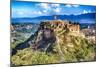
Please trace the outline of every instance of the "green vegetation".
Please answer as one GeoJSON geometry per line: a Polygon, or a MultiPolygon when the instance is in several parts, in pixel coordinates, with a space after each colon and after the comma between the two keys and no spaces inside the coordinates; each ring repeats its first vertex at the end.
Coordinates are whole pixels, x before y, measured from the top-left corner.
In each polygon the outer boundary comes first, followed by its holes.
{"type": "MultiPolygon", "coordinates": [[[[18,32],[14,33],[15,36],[14,37],[16,38],[14,42],[11,44],[11,48],[13,49],[19,44],[25,41],[29,38],[29,35],[24,36],[26,35],[25,34],[20,32],[18,32]]],[[[13,35],[13,34],[12,33],[12,35],[13,35]]]]}
{"type": "Polygon", "coordinates": [[[25,48],[24,50],[17,51],[19,52],[11,58],[12,62],[12,64],[19,65],[25,65],[38,64],[52,63],[58,63],[59,61],[58,62],[59,58],[58,56],[60,56],[56,54],[52,54],[50,53],[46,54],[45,52],[33,51],[33,50],[29,48],[25,48]]]}
{"type": "Polygon", "coordinates": [[[60,54],[56,43],[55,46],[52,47],[54,47],[52,52],[47,53],[39,51],[34,51],[30,48],[26,48],[22,50],[18,50],[17,54],[11,57],[12,64],[17,65],[24,65],[39,64],[44,64],[57,63],[66,62],[70,62],[85,61],[91,61],[95,60],[95,44],[94,44],[91,42],[90,42],[86,39],[80,37],[70,36],[70,39],[73,40],[69,43],[62,43],[62,46],[60,43],[60,50],[62,51],[63,55],[58,55],[60,54]],[[74,47],[71,47],[67,45],[71,43],[74,47]],[[64,59],[64,61],[62,61],[61,57],[65,58],[64,59]]]}
{"type": "MultiPolygon", "coordinates": [[[[22,50],[18,50],[16,54],[11,57],[12,66],[13,65],[26,65],[41,64],[48,64],[57,63],[70,62],[74,62],[89,61],[95,61],[96,59],[95,60],[96,54],[95,55],[96,50],[95,52],[96,48],[96,44],[95,43],[88,40],[87,39],[80,36],[68,35],[68,32],[70,35],[69,29],[65,28],[59,28],[61,29],[54,30],[54,33],[56,38],[56,42],[51,46],[49,48],[53,49],[48,52],[47,51],[35,50],[31,49],[34,47],[30,46],[29,48],[26,48],[22,50]]],[[[25,41],[27,39],[24,37],[20,37],[22,38],[18,38],[19,40],[13,43],[11,47],[14,48],[15,48],[17,44],[18,44],[25,41]],[[13,45],[14,43],[14,47],[13,45]]],[[[49,23],[42,23],[41,26],[46,25],[43,27],[50,28],[55,28],[58,26],[47,24],[49,23]]],[[[36,36],[37,39],[35,40],[38,40],[37,35],[36,36]]],[[[18,32],[17,34],[19,34],[18,32]]]]}

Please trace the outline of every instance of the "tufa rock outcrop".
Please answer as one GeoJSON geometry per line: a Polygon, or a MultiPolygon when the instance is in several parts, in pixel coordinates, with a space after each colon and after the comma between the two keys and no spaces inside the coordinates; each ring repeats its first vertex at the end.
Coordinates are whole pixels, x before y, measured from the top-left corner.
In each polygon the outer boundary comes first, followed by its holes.
{"type": "Polygon", "coordinates": [[[67,42],[67,38],[65,37],[67,37],[67,33],[70,32],[79,32],[80,31],[80,27],[79,24],[75,24],[68,21],[66,22],[59,20],[54,20],[52,21],[47,21],[41,22],[39,27],[38,30],[33,34],[35,35],[31,35],[29,39],[28,39],[24,42],[17,45],[15,49],[12,50],[12,55],[16,54],[17,50],[20,50],[25,48],[30,47],[34,50],[38,50],[47,52],[52,51],[53,51],[53,49],[56,43],[58,46],[58,50],[60,51],[57,51],[61,53],[59,54],[63,54],[60,49],[60,47],[63,41],[64,42],[66,43],[67,42]]]}

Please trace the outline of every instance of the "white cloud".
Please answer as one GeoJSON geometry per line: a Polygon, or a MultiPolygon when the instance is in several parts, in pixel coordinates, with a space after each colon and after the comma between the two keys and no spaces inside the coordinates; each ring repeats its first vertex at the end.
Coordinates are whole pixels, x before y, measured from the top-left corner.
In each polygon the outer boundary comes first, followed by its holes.
{"type": "Polygon", "coordinates": [[[21,12],[18,12],[18,14],[23,15],[25,13],[21,12]]]}
{"type": "Polygon", "coordinates": [[[40,11],[36,11],[32,12],[28,13],[28,14],[33,15],[41,15],[43,13],[40,11]]]}
{"type": "Polygon", "coordinates": [[[91,10],[87,11],[90,13],[91,13],[91,10]]]}
{"type": "Polygon", "coordinates": [[[31,13],[33,14],[37,14],[37,12],[35,11],[33,12],[31,13]]]}
{"type": "Polygon", "coordinates": [[[17,11],[12,11],[12,13],[15,13],[22,16],[23,14],[24,16],[25,12],[16,10],[17,11]]]}
{"type": "Polygon", "coordinates": [[[53,10],[56,12],[59,13],[61,10],[61,8],[57,8],[53,10]]]}
{"type": "Polygon", "coordinates": [[[88,11],[84,10],[83,11],[84,14],[88,13],[88,11]]]}
{"type": "Polygon", "coordinates": [[[37,11],[39,12],[37,13],[41,15],[43,13],[41,11],[37,11]]]}
{"type": "Polygon", "coordinates": [[[59,13],[61,9],[60,6],[60,4],[51,4],[45,3],[41,3],[37,5],[40,6],[42,8],[44,8],[41,13],[39,12],[38,14],[47,13],[48,9],[50,11],[55,11],[53,12],[59,13]]]}
{"type": "Polygon", "coordinates": [[[48,9],[49,7],[47,3],[41,3],[37,5],[39,5],[39,6],[45,9],[48,9]]]}
{"type": "Polygon", "coordinates": [[[66,7],[72,7],[72,5],[67,4],[66,7]]]}
{"type": "Polygon", "coordinates": [[[44,13],[48,12],[46,11],[48,10],[43,10],[44,13]]]}
{"type": "Polygon", "coordinates": [[[83,14],[90,13],[91,13],[91,10],[83,10],[83,14]]]}

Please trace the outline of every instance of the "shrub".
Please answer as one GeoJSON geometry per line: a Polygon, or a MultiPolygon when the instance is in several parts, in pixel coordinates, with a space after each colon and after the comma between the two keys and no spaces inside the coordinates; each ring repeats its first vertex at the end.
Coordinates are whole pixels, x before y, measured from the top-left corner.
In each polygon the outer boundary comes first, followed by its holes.
{"type": "Polygon", "coordinates": [[[47,54],[44,52],[37,51],[33,51],[33,50],[29,48],[26,48],[22,50],[19,50],[17,54],[11,57],[12,64],[17,65],[26,65],[39,64],[44,64],[57,63],[59,62],[59,56],[56,54],[49,53],[47,54]]]}

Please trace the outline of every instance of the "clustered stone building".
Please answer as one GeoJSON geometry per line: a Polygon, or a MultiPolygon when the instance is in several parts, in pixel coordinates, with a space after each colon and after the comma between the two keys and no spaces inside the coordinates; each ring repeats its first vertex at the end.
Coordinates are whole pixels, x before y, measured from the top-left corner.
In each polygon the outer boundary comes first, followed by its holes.
{"type": "Polygon", "coordinates": [[[60,28],[63,27],[67,27],[68,28],[70,32],[79,32],[80,31],[80,27],[79,23],[77,23],[69,21],[65,20],[67,21],[60,21],[62,20],[55,21],[58,19],[58,15],[54,15],[54,19],[56,19],[51,23],[55,25],[56,25],[60,28]]]}
{"type": "Polygon", "coordinates": [[[79,33],[80,32],[80,26],[79,23],[73,22],[67,20],[66,21],[62,21],[62,20],[58,19],[58,15],[54,15],[54,20],[51,21],[44,21],[44,23],[43,23],[45,26],[44,26],[45,28],[48,26],[48,24],[51,25],[51,29],[53,27],[54,30],[58,30],[63,28],[66,28],[69,29],[70,32],[76,32],[79,33]],[[49,23],[46,22],[49,22],[49,23]],[[47,24],[46,23],[47,23],[47,24]],[[47,25],[47,26],[46,25],[47,25]]]}
{"type": "Polygon", "coordinates": [[[80,27],[79,23],[73,23],[69,21],[56,20],[51,20],[53,21],[46,21],[43,23],[45,26],[44,25],[45,28],[49,26],[48,25],[50,25],[52,29],[53,27],[54,31],[55,29],[58,30],[64,28],[69,29],[70,32],[80,32],[80,27]],[[45,24],[49,24],[47,25],[45,24]]]}

